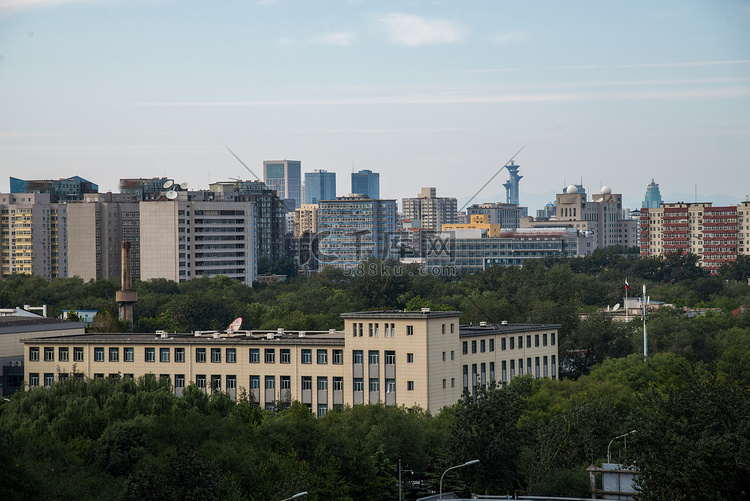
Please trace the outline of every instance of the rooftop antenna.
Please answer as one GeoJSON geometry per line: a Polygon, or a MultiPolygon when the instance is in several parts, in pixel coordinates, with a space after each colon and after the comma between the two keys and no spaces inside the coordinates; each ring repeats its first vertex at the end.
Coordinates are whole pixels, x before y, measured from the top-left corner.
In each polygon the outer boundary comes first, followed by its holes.
{"type": "Polygon", "coordinates": [[[226,144],[222,143],[222,144],[241,164],[260,182],[260,178],[242,161],[226,144]]]}
{"type": "Polygon", "coordinates": [[[495,177],[497,177],[504,168],[513,161],[518,154],[524,149],[526,145],[524,145],[502,166],[466,203],[460,208],[458,212],[463,211],[479,194],[488,184],[493,181],[495,177]]]}

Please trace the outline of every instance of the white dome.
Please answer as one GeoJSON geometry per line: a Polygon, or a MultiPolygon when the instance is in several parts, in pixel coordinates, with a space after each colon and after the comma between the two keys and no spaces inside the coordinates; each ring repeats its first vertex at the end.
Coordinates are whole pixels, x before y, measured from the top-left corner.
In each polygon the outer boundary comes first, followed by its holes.
{"type": "Polygon", "coordinates": [[[608,186],[603,186],[600,191],[601,194],[604,195],[608,195],[612,193],[612,189],[608,186]]]}
{"type": "Polygon", "coordinates": [[[578,190],[576,186],[571,184],[566,189],[566,194],[573,194],[578,193],[578,190]]]}

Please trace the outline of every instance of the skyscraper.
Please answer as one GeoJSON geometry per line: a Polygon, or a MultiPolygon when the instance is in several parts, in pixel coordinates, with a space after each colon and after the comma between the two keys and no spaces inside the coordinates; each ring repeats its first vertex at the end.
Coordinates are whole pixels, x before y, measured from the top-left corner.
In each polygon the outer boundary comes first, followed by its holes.
{"type": "Polygon", "coordinates": [[[277,160],[273,161],[264,161],[263,171],[264,181],[267,187],[276,191],[280,198],[294,201],[294,208],[299,208],[302,202],[301,175],[301,162],[290,160],[277,160]]]}
{"type": "Polygon", "coordinates": [[[316,204],[321,200],[330,200],[336,198],[336,173],[323,170],[316,170],[311,173],[305,173],[305,189],[304,204],[316,204]]]}
{"type": "Polygon", "coordinates": [[[380,199],[379,184],[379,173],[375,173],[369,170],[361,170],[358,172],[352,173],[351,192],[353,194],[361,194],[373,199],[380,199]]]}
{"type": "Polygon", "coordinates": [[[436,197],[436,188],[432,187],[427,187],[422,189],[416,198],[403,198],[402,203],[403,219],[416,220],[421,221],[421,228],[427,230],[440,231],[443,224],[452,224],[456,223],[457,208],[457,202],[456,198],[444,197],[436,197]]]}
{"type": "Polygon", "coordinates": [[[662,199],[660,193],[659,185],[655,183],[653,177],[651,183],[647,187],[645,198],[642,204],[642,208],[658,209],[662,203],[662,199]]]}

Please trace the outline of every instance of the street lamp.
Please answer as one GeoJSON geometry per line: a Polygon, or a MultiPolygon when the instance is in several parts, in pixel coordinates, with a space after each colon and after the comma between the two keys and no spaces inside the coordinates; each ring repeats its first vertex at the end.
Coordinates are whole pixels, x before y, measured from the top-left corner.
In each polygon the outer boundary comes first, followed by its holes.
{"type": "Polygon", "coordinates": [[[439,501],[442,501],[442,486],[443,478],[448,471],[459,468],[479,463],[480,461],[477,459],[466,462],[467,463],[450,467],[444,471],[440,478],[439,487],[439,501]]]}
{"type": "Polygon", "coordinates": [[[308,494],[307,490],[302,492],[298,493],[288,498],[281,500],[284,501],[288,501],[304,496],[308,494]]]}
{"type": "MultiPolygon", "coordinates": [[[[636,432],[638,430],[633,430],[629,432],[616,437],[611,440],[608,445],[607,452],[607,462],[610,463],[610,447],[613,441],[614,441],[620,438],[626,437],[636,432]]],[[[626,442],[625,440],[625,444],[626,446],[626,442]]]]}

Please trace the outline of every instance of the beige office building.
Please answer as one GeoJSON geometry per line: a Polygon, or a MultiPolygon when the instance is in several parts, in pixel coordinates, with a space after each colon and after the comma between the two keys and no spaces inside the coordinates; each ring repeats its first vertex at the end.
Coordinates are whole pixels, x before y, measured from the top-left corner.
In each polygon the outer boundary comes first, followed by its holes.
{"type": "Polygon", "coordinates": [[[68,253],[66,235],[67,219],[66,204],[50,203],[50,195],[46,193],[13,193],[0,195],[0,239],[1,243],[0,262],[0,276],[9,275],[14,273],[39,275],[47,279],[68,277],[68,253]]]}
{"type": "Polygon", "coordinates": [[[318,204],[302,204],[300,208],[295,209],[294,215],[295,235],[299,239],[303,234],[308,233],[313,234],[317,233],[317,218],[318,204]]]}
{"type": "Polygon", "coordinates": [[[70,377],[75,363],[76,371],[87,377],[137,377],[148,374],[171,379],[176,394],[180,395],[190,382],[207,391],[225,391],[234,399],[244,391],[265,409],[274,410],[277,402],[299,400],[320,416],[335,406],[382,402],[388,405],[418,406],[433,412],[456,402],[464,390],[476,391],[478,386],[495,382],[505,383],[520,375],[557,378],[557,325],[510,324],[459,326],[459,312],[440,312],[424,310],[414,312],[392,311],[345,313],[345,331],[308,332],[268,331],[242,331],[229,334],[90,334],[72,337],[25,340],[25,380],[29,386],[48,386],[58,377],[70,377]]]}
{"type": "Polygon", "coordinates": [[[435,187],[423,187],[416,198],[402,198],[402,219],[407,220],[417,220],[421,221],[421,228],[425,230],[431,230],[439,232],[444,224],[455,224],[457,215],[457,198],[437,197],[435,187]]]}

